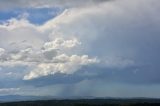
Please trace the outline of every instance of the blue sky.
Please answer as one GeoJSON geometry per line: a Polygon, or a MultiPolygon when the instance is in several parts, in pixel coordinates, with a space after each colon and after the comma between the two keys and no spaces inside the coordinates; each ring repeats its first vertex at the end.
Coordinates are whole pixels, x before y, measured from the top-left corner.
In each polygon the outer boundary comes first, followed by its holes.
{"type": "Polygon", "coordinates": [[[5,0],[0,2],[0,95],[21,95],[44,96],[69,97],[78,96],[83,97],[87,96],[100,97],[147,97],[160,98],[160,80],[159,76],[160,72],[160,29],[160,16],[159,12],[160,6],[159,0],[136,0],[132,1],[126,0],[80,0],[82,1],[69,0],[70,2],[63,0],[56,1],[44,0],[35,1],[33,0],[17,0],[14,2],[5,0]]]}
{"type": "Polygon", "coordinates": [[[60,14],[63,10],[63,8],[58,8],[54,7],[56,8],[52,7],[54,8],[40,8],[36,9],[32,8],[23,9],[19,8],[11,10],[1,10],[0,13],[1,14],[0,21],[1,23],[8,20],[12,18],[20,18],[24,16],[32,23],[35,24],[44,24],[47,20],[51,19],[60,14]]]}

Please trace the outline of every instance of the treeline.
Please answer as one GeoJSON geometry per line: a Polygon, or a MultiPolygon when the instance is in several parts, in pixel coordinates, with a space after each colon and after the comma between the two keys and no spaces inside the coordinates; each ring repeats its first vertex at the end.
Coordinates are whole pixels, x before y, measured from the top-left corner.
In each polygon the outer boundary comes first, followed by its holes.
{"type": "Polygon", "coordinates": [[[87,100],[89,101],[85,100],[84,101],[82,100],[53,100],[45,101],[41,100],[43,101],[30,101],[16,102],[4,103],[0,103],[0,106],[160,106],[160,103],[148,102],[133,102],[135,103],[131,102],[130,104],[130,102],[126,100],[124,103],[124,101],[120,102],[121,101],[115,102],[106,100],[106,102],[104,101],[99,102],[95,100],[87,100]]]}

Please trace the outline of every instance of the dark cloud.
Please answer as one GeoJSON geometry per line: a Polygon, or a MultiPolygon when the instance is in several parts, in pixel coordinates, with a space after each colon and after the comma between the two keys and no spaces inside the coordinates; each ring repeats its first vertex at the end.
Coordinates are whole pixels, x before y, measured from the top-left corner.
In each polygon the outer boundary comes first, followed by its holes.
{"type": "Polygon", "coordinates": [[[27,85],[31,85],[37,87],[47,86],[51,85],[60,84],[75,84],[85,80],[102,80],[106,83],[123,83],[137,85],[149,85],[160,84],[160,79],[157,73],[158,73],[157,70],[153,70],[153,67],[149,66],[134,66],[118,69],[120,68],[112,68],[96,66],[87,66],[85,67],[84,67],[80,70],[72,74],[61,74],[61,73],[44,77],[39,78],[31,80],[30,80],[23,82],[27,85]]]}

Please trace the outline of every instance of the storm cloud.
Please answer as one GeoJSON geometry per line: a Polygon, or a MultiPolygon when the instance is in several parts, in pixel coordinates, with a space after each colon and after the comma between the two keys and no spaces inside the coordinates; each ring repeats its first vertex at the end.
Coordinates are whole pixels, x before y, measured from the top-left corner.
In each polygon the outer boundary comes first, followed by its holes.
{"type": "Polygon", "coordinates": [[[159,0],[115,0],[110,2],[104,0],[100,0],[75,1],[71,0],[68,3],[66,0],[56,1],[48,1],[50,0],[36,2],[31,0],[29,1],[22,0],[21,2],[18,0],[16,2],[8,1],[2,1],[1,11],[6,11],[6,7],[11,8],[42,8],[51,8],[56,7],[64,10],[62,13],[45,22],[38,25],[30,22],[28,18],[23,14],[19,17],[17,16],[3,22],[0,26],[0,77],[0,86],[2,90],[10,89],[17,94],[26,95],[30,92],[30,95],[36,95],[34,88],[42,91],[40,95],[49,95],[69,97],[70,96],[87,96],[104,97],[108,96],[119,97],[160,97],[155,92],[158,91],[160,80],[159,76],[160,72],[160,29],[160,16],[159,12],[160,8],[160,4],[159,0]],[[144,90],[140,93],[138,89],[144,90]],[[151,94],[149,91],[156,91],[151,94]],[[4,76],[10,79],[6,80],[4,76]],[[4,80],[8,83],[3,83],[4,80]],[[17,85],[19,89],[16,89],[17,85]],[[52,89],[56,89],[53,92],[52,89]]]}

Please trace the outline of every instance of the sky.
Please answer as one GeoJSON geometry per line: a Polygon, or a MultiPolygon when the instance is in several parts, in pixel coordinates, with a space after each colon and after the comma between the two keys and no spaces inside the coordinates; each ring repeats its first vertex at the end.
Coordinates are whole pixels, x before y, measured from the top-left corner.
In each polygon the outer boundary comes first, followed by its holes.
{"type": "Polygon", "coordinates": [[[160,24],[160,0],[76,0],[1,0],[0,3],[0,96],[10,95],[33,96],[49,96],[69,98],[70,97],[120,97],[124,98],[129,97],[139,97],[160,98],[160,76],[160,24]]]}

